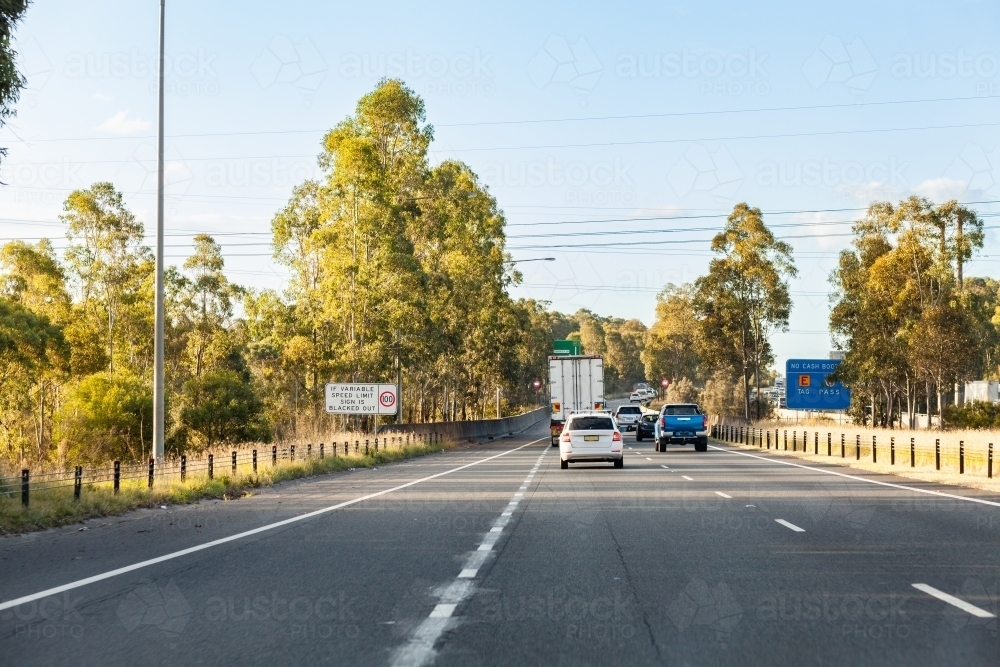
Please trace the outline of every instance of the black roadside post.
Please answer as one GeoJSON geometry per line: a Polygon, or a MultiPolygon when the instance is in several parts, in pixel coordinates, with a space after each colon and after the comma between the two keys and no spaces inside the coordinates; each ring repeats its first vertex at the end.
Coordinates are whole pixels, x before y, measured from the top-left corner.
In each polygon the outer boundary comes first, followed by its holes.
{"type": "Polygon", "coordinates": [[[209,479],[214,479],[214,455],[209,453],[208,458],[208,475],[209,479]]]}
{"type": "Polygon", "coordinates": [[[312,454],[312,443],[308,443],[307,446],[307,454],[306,458],[311,460],[312,454]]]}
{"type": "Polygon", "coordinates": [[[819,431],[815,432],[814,445],[814,455],[818,456],[819,440],[819,431]]]}
{"type": "Polygon", "coordinates": [[[150,457],[148,465],[148,488],[153,488],[154,478],[155,457],[150,457]]]}
{"type": "Polygon", "coordinates": [[[876,441],[877,436],[873,435],[872,438],[872,451],[873,463],[877,463],[877,439],[876,441]]]}
{"type": "Polygon", "coordinates": [[[319,458],[322,459],[324,458],[324,443],[321,442],[319,445],[319,458]]]}
{"type": "Polygon", "coordinates": [[[120,465],[120,461],[114,461],[113,484],[113,491],[116,496],[119,493],[120,487],[121,470],[120,465]]]}
{"type": "Polygon", "coordinates": [[[828,446],[828,457],[832,456],[832,435],[829,431],[828,434],[827,442],[828,446]]]}
{"type": "Polygon", "coordinates": [[[960,474],[964,474],[965,466],[965,459],[964,440],[961,440],[959,448],[959,469],[960,474]]]}
{"type": "Polygon", "coordinates": [[[186,455],[182,454],[180,461],[180,477],[182,484],[186,479],[186,455]]]}
{"type": "Polygon", "coordinates": [[[940,470],[940,439],[935,439],[935,458],[936,470],[940,470]]]}
{"type": "Polygon", "coordinates": [[[890,464],[894,466],[895,464],[895,438],[891,436],[890,441],[890,464]]]}
{"type": "Polygon", "coordinates": [[[29,507],[29,496],[30,488],[29,469],[24,468],[21,472],[21,498],[23,507],[29,507]]]}
{"type": "Polygon", "coordinates": [[[235,478],[237,467],[237,453],[234,449],[231,454],[231,464],[232,474],[235,478]]]}
{"type": "Polygon", "coordinates": [[[915,438],[911,437],[910,440],[910,462],[911,468],[915,467],[915,438]]]}
{"type": "Polygon", "coordinates": [[[771,443],[770,430],[767,431],[766,440],[766,449],[770,450],[771,448],[771,443]]]}
{"type": "Polygon", "coordinates": [[[252,453],[252,466],[253,472],[256,476],[258,470],[257,465],[257,450],[253,448],[252,453]]]}
{"type": "Polygon", "coordinates": [[[860,460],[861,450],[861,439],[860,441],[861,436],[857,434],[856,439],[856,460],[860,460]]]}
{"type": "Polygon", "coordinates": [[[289,450],[290,456],[290,461],[294,461],[295,455],[295,445],[291,445],[289,450]]]}
{"type": "Polygon", "coordinates": [[[81,497],[82,487],[82,482],[83,466],[76,466],[74,474],[74,500],[79,501],[81,497]]]}
{"type": "Polygon", "coordinates": [[[273,444],[272,449],[272,467],[276,467],[277,463],[277,446],[273,444]]]}
{"type": "Polygon", "coordinates": [[[841,437],[841,459],[845,458],[845,436],[842,432],[841,437]]]}
{"type": "Polygon", "coordinates": [[[988,478],[993,478],[993,443],[989,443],[988,450],[988,478]]]}

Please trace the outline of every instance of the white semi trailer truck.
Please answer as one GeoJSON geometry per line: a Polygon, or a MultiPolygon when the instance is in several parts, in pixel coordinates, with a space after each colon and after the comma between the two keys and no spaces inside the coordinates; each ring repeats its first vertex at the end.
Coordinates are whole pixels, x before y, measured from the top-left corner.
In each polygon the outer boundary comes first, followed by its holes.
{"type": "Polygon", "coordinates": [[[576,412],[606,409],[604,394],[603,357],[599,355],[550,355],[549,362],[550,424],[552,446],[557,446],[562,429],[569,415],[576,412]]]}

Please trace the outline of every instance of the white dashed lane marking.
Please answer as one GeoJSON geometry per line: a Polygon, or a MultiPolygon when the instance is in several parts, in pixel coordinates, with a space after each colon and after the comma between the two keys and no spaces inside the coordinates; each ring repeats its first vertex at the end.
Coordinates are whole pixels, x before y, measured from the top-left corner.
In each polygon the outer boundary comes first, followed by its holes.
{"type": "Polygon", "coordinates": [[[716,491],[715,493],[720,496],[727,499],[732,499],[732,496],[726,494],[722,492],[716,491]]]}
{"type": "Polygon", "coordinates": [[[921,583],[911,584],[915,588],[964,611],[979,618],[993,618],[994,614],[973,605],[961,599],[943,592],[926,584],[921,583]]]}
{"type": "Polygon", "coordinates": [[[449,618],[453,613],[457,605],[455,604],[438,604],[432,611],[429,618],[449,618]]]}
{"type": "MultiPolygon", "coordinates": [[[[491,553],[524,493],[525,485],[515,494],[476,550],[469,556],[457,577],[440,595],[441,602],[436,605],[427,618],[414,629],[408,642],[394,651],[392,663],[393,667],[418,667],[433,661],[435,653],[434,647],[440,636],[453,625],[452,617],[457,607],[474,593],[474,580],[478,575],[479,570],[491,553]]],[[[539,456],[535,465],[524,484],[528,484],[535,471],[539,468],[548,450],[539,456]]]]}
{"type": "Polygon", "coordinates": [[[683,478],[689,481],[694,481],[691,477],[684,475],[682,475],[683,478]]]}
{"type": "Polygon", "coordinates": [[[796,532],[805,532],[805,530],[785,520],[781,519],[775,519],[776,522],[796,532]]]}

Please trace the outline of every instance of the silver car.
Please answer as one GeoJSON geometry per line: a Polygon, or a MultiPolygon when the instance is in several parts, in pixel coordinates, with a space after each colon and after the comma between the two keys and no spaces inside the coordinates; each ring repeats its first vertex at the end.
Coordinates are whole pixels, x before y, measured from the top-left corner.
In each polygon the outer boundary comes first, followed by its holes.
{"type": "Polygon", "coordinates": [[[615,468],[623,468],[623,457],[622,436],[612,416],[605,412],[585,412],[573,414],[567,421],[559,438],[561,469],[567,469],[570,462],[583,462],[606,461],[613,462],[615,468]]]}
{"type": "Polygon", "coordinates": [[[621,405],[615,411],[614,416],[620,430],[628,431],[635,430],[637,424],[642,414],[642,408],[637,405],[621,405]]]}

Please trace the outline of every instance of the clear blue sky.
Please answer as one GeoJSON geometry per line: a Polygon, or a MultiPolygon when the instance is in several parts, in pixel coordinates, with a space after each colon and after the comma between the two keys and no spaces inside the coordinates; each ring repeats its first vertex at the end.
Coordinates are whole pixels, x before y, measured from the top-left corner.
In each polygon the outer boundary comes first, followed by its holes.
{"type": "MultiPolygon", "coordinates": [[[[968,273],[996,276],[1000,260],[994,215],[1000,195],[1000,9],[988,2],[854,3],[641,3],[447,3],[203,2],[167,0],[168,257],[179,265],[197,231],[217,234],[233,280],[252,287],[282,288],[284,273],[269,259],[269,222],[296,182],[318,175],[315,158],[321,133],[352,112],[355,101],[383,76],[399,76],[424,98],[436,135],[431,159],[461,158],[485,179],[508,217],[510,249],[515,258],[554,256],[558,261],[524,263],[525,282],[514,294],[549,300],[560,311],[584,309],[652,322],[656,293],[666,282],[690,281],[706,270],[709,239],[734,204],[743,200],[767,212],[765,220],[794,246],[800,277],[792,282],[795,303],[790,332],[775,337],[778,358],[827,356],[828,277],[853,221],[870,201],[920,195],[978,202],[989,229],[985,251],[968,273]]],[[[58,215],[67,192],[99,180],[113,180],[151,231],[153,214],[157,1],[49,0],[33,4],[17,36],[29,85],[0,141],[10,149],[0,188],[0,237],[50,237],[64,246],[58,215]]]]}

